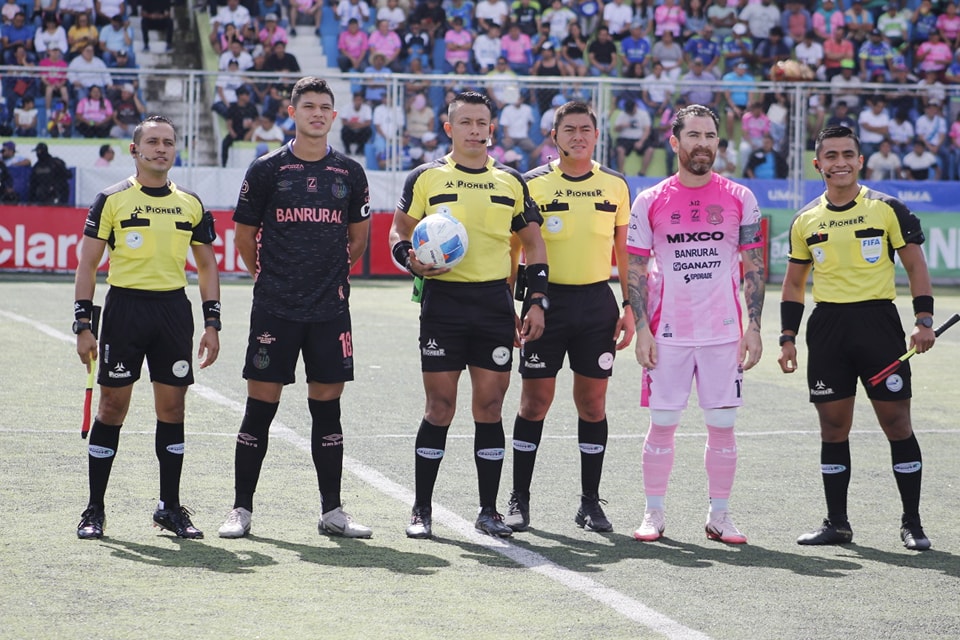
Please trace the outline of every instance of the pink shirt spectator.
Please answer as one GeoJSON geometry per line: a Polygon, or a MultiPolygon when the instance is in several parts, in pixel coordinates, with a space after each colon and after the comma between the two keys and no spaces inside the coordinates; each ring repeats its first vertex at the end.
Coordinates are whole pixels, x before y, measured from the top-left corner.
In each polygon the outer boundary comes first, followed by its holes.
{"type": "Polygon", "coordinates": [[[49,58],[43,58],[37,65],[45,70],[40,74],[48,84],[59,84],[67,81],[67,75],[66,70],[68,66],[64,60],[60,59],[55,62],[49,58]],[[54,71],[54,69],[62,69],[62,72],[54,71]]]}
{"type": "Polygon", "coordinates": [[[754,149],[761,148],[763,137],[770,133],[771,125],[770,119],[761,111],[759,115],[754,115],[753,111],[747,111],[742,117],[741,122],[742,138],[750,144],[754,149]]]}
{"type": "Polygon", "coordinates": [[[272,34],[265,28],[259,32],[258,36],[260,43],[271,46],[279,42],[288,43],[289,39],[287,31],[282,27],[276,26],[272,33],[272,34]]]}
{"type": "Polygon", "coordinates": [[[447,46],[445,56],[446,61],[453,67],[459,60],[469,64],[470,56],[470,47],[473,41],[471,33],[465,29],[461,29],[459,32],[454,29],[449,29],[444,36],[444,40],[447,46]],[[466,46],[466,48],[461,50],[452,50],[450,46],[452,44],[466,46]]]}
{"type": "Polygon", "coordinates": [[[812,23],[814,32],[824,41],[828,40],[832,32],[838,29],[842,30],[845,25],[845,19],[842,11],[834,11],[828,18],[821,12],[814,13],[812,17],[812,23]]]}
{"type": "Polygon", "coordinates": [[[960,149],[960,121],[955,121],[951,126],[948,135],[952,142],[954,147],[960,149]]]}
{"type": "Polygon", "coordinates": [[[656,26],[654,35],[658,38],[662,36],[663,32],[669,30],[677,37],[681,36],[682,28],[686,21],[686,15],[684,9],[677,5],[670,5],[662,4],[655,9],[654,16],[656,26]]]}
{"type": "Polygon", "coordinates": [[[762,246],[762,238],[759,233],[760,211],[755,197],[749,189],[715,173],[709,183],[701,187],[693,188],[682,185],[677,176],[672,176],[639,194],[633,204],[628,228],[627,249],[630,254],[650,257],[648,285],[651,330],[659,343],[681,346],[707,346],[739,341],[742,333],[741,305],[739,299],[740,251],[762,246]],[[676,207],[681,202],[690,203],[685,207],[676,207]]]}
{"type": "Polygon", "coordinates": [[[377,52],[383,54],[388,62],[393,61],[399,54],[402,47],[402,43],[398,34],[394,31],[388,31],[385,36],[381,31],[375,30],[370,35],[368,39],[368,45],[371,53],[377,52]]]}
{"type": "Polygon", "coordinates": [[[84,98],[78,102],[76,110],[77,118],[81,120],[88,120],[98,124],[102,123],[109,119],[113,116],[113,109],[109,100],[104,98],[102,106],[100,100],[93,100],[89,98],[84,98]]]}
{"type": "Polygon", "coordinates": [[[518,38],[514,39],[507,35],[502,36],[500,41],[503,54],[509,63],[518,64],[523,64],[528,62],[528,54],[532,49],[532,44],[528,34],[520,33],[518,38]]]}
{"type": "Polygon", "coordinates": [[[936,42],[932,42],[928,40],[922,43],[918,48],[916,52],[916,59],[922,60],[919,65],[919,69],[923,71],[942,71],[951,64],[953,57],[953,53],[949,45],[942,41],[936,42]]]}
{"type": "Polygon", "coordinates": [[[366,53],[369,47],[367,34],[364,30],[359,30],[354,34],[350,33],[349,29],[341,32],[338,38],[338,50],[351,57],[359,57],[366,53]]]}
{"type": "Polygon", "coordinates": [[[943,37],[949,41],[955,41],[960,35],[960,14],[955,13],[952,15],[944,13],[939,16],[936,23],[937,29],[942,33],[943,37]]]}

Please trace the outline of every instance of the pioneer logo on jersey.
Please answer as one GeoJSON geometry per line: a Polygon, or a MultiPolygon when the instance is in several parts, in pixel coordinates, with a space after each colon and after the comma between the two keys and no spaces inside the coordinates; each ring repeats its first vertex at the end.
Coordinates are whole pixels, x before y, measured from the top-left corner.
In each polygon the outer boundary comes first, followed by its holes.
{"type": "Polygon", "coordinates": [[[178,215],[182,215],[182,211],[181,207],[155,207],[150,205],[146,205],[144,209],[146,214],[155,214],[178,215]]]}
{"type": "Polygon", "coordinates": [[[695,243],[713,241],[722,241],[726,235],[721,231],[710,232],[704,231],[702,232],[686,232],[666,235],[667,242],[671,244],[684,243],[695,243]]]}
{"type": "Polygon", "coordinates": [[[303,222],[334,223],[338,224],[342,222],[342,211],[338,209],[334,209],[313,207],[298,207],[296,208],[280,208],[276,209],[276,218],[277,222],[303,222]]]}
{"type": "Polygon", "coordinates": [[[445,183],[445,188],[449,189],[454,187],[455,186],[453,181],[449,180],[445,183]]]}
{"type": "Polygon", "coordinates": [[[855,218],[836,220],[830,220],[827,225],[828,228],[844,227],[856,225],[861,225],[865,223],[865,219],[864,216],[859,216],[855,218]]]}
{"type": "Polygon", "coordinates": [[[115,379],[123,379],[132,377],[132,372],[126,369],[123,363],[118,362],[116,366],[108,372],[108,377],[115,379]]]}
{"type": "Polygon", "coordinates": [[[565,194],[568,197],[581,197],[592,198],[594,197],[599,198],[603,197],[603,193],[602,189],[596,189],[587,191],[583,191],[567,188],[565,194]]]}
{"type": "Polygon", "coordinates": [[[445,356],[445,349],[439,348],[435,339],[429,338],[422,350],[423,356],[434,357],[441,357],[445,356]]]}
{"type": "Polygon", "coordinates": [[[724,208],[720,205],[706,205],[707,213],[707,221],[709,224],[716,225],[722,224],[724,219],[722,214],[724,208]]]}
{"type": "Polygon", "coordinates": [[[476,189],[485,190],[492,190],[496,188],[495,183],[491,181],[485,182],[475,182],[461,179],[456,182],[456,188],[476,189]]]}
{"type": "Polygon", "coordinates": [[[557,189],[554,194],[555,202],[557,198],[563,197],[564,193],[562,189],[557,189]]]}

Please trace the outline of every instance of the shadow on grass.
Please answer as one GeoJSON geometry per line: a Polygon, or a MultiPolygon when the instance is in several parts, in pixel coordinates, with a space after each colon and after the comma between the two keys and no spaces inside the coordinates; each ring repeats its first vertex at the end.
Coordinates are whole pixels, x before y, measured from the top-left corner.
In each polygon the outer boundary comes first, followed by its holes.
{"type": "Polygon", "coordinates": [[[303,561],[325,566],[351,568],[375,568],[386,569],[396,573],[410,575],[431,575],[441,568],[448,567],[450,563],[429,553],[412,553],[398,550],[390,547],[377,545],[369,540],[360,540],[329,536],[330,541],[339,547],[333,550],[328,546],[306,545],[252,535],[248,535],[247,539],[275,546],[276,548],[297,553],[303,561]]]}
{"type": "Polygon", "coordinates": [[[858,558],[869,561],[881,563],[904,568],[910,568],[938,572],[954,578],[960,578],[960,557],[950,553],[933,549],[921,552],[910,551],[905,549],[895,552],[888,551],[852,544],[843,548],[855,553],[858,558]]]}
{"type": "Polygon", "coordinates": [[[189,540],[173,537],[163,537],[177,547],[152,545],[126,541],[106,536],[101,542],[117,558],[150,565],[177,568],[185,567],[196,568],[203,568],[220,573],[231,574],[253,573],[257,568],[278,564],[276,560],[265,554],[251,551],[235,552],[206,544],[201,540],[189,540]]]}

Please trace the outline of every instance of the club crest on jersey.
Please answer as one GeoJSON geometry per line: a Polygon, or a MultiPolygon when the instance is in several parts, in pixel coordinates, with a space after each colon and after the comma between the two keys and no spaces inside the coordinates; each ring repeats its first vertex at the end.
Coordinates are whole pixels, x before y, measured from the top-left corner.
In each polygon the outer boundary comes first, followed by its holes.
{"type": "Polygon", "coordinates": [[[707,221],[709,224],[716,225],[722,224],[724,219],[722,214],[724,208],[720,205],[706,205],[707,215],[707,221]]]}
{"type": "Polygon", "coordinates": [[[331,193],[335,199],[342,199],[348,196],[348,188],[345,182],[338,176],[333,182],[331,186],[331,193]]]}
{"type": "Polygon", "coordinates": [[[861,255],[868,263],[873,264],[879,260],[882,254],[883,245],[881,237],[873,237],[869,238],[861,238],[861,255]]]}

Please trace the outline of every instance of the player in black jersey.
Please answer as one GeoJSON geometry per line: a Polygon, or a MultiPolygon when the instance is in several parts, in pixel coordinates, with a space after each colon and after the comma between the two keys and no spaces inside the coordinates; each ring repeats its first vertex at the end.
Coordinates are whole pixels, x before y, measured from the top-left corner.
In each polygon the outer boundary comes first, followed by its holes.
{"type": "Polygon", "coordinates": [[[329,147],[327,136],[336,117],[333,92],[322,78],[306,77],[295,83],[288,112],[296,124],[296,136],[290,143],[256,160],[249,168],[242,185],[234,217],[237,247],[255,282],[247,352],[243,375],[247,382],[248,397],[235,448],[235,506],[219,530],[220,537],[240,538],[250,531],[253,497],[267,448],[269,427],[277,411],[283,386],[294,382],[296,362],[302,352],[308,385],[308,405],[312,420],[312,451],[321,498],[320,532],[352,537],[371,537],[372,530],[352,520],[340,504],[343,451],[340,399],[346,382],[354,379],[353,352],[349,303],[349,269],[365,252],[370,223],[368,183],[361,165],[329,147]]]}
{"type": "Polygon", "coordinates": [[[469,368],[475,429],[474,451],[478,478],[480,510],[474,527],[490,535],[505,537],[513,533],[495,509],[504,455],[505,439],[501,411],[510,376],[512,349],[516,340],[535,340],[542,334],[548,277],[545,249],[539,226],[542,219],[519,173],[489,158],[486,150],[495,128],[492,103],[485,95],[470,91],[459,94],[448,108],[449,120],[443,125],[453,144],[449,155],[419,167],[408,175],[396,210],[390,240],[394,258],[416,275],[424,277],[420,331],[421,366],[427,407],[417,435],[415,447],[416,500],[406,535],[415,539],[432,537],[432,494],[457,402],[457,385],[463,369],[469,368]],[[416,259],[410,239],[417,222],[425,216],[447,212],[465,225],[469,238],[469,251],[455,269],[437,269],[416,259]],[[515,235],[526,253],[530,298],[522,322],[517,319],[507,280],[511,272],[510,244],[515,235]]]}
{"type": "MultiPolygon", "coordinates": [[[[857,135],[848,127],[827,127],[817,137],[814,166],[824,179],[825,193],[801,209],[791,223],[789,261],[782,288],[780,354],[778,361],[784,374],[796,372],[798,361],[795,343],[801,323],[806,282],[812,269],[815,307],[807,323],[808,379],[809,396],[818,413],[821,435],[821,472],[828,513],[821,527],[797,538],[802,546],[851,543],[853,535],[847,516],[847,493],[851,475],[849,436],[852,427],[857,380],[865,381],[903,353],[905,337],[895,300],[894,257],[899,257],[908,276],[916,322],[908,342],[921,354],[934,346],[932,285],[921,246],[925,238],[918,218],[898,199],[860,185],[858,179],[864,162],[857,135]]],[[[904,365],[880,384],[866,389],[879,423],[889,442],[894,475],[903,507],[900,534],[905,547],[914,550],[927,550],[931,543],[922,529],[919,511],[923,459],[910,417],[911,381],[909,362],[904,365]]]]}
{"type": "Polygon", "coordinates": [[[175,185],[167,178],[176,156],[176,129],[171,121],[161,116],[151,116],[136,127],[129,149],[136,166],[135,175],[98,193],[87,214],[75,283],[75,321],[73,326],[80,360],[90,368],[99,348],[91,324],[97,268],[106,249],[110,255],[107,293],[100,336],[99,403],[88,446],[90,499],[76,533],[81,539],[101,538],[105,527],[104,497],[119,441],[120,430],[129,408],[134,383],[138,380],[146,357],[154,392],[157,421],[155,444],[160,470],[160,499],[153,522],[183,538],[202,538],[204,534],[191,523],[189,510],[180,504],[179,492],[184,450],[184,401],[187,388],[193,381],[192,353],[193,323],[191,306],[184,290],[187,282],[184,269],[188,248],[193,250],[206,325],[199,345],[200,369],[210,365],[218,358],[220,321],[219,274],[212,245],[216,237],[212,215],[204,209],[198,196],[175,185]]]}

